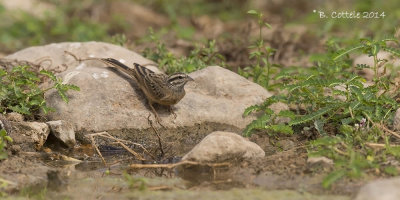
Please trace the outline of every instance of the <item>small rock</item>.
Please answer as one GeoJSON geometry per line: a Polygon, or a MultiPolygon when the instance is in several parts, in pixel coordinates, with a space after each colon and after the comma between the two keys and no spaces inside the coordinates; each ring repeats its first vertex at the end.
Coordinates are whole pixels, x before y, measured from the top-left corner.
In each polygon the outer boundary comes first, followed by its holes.
{"type": "Polygon", "coordinates": [[[307,165],[310,167],[313,167],[317,165],[320,166],[325,167],[329,167],[333,165],[334,164],[332,160],[326,157],[322,156],[320,157],[308,157],[307,161],[307,165]]]}
{"type": "Polygon", "coordinates": [[[52,121],[46,122],[49,126],[52,134],[57,138],[60,140],[69,147],[72,148],[76,144],[75,137],[75,132],[72,124],[68,123],[67,121],[59,120],[57,121],[52,121]]]}
{"type": "Polygon", "coordinates": [[[12,113],[7,113],[6,118],[10,121],[20,122],[24,121],[24,116],[21,114],[14,112],[10,112],[12,113]]]}
{"type": "Polygon", "coordinates": [[[396,177],[394,178],[389,179],[377,180],[373,181],[363,186],[359,191],[355,199],[356,200],[396,200],[400,199],[400,177],[396,177]]]}
{"type": "Polygon", "coordinates": [[[396,131],[400,130],[400,108],[398,109],[397,109],[396,113],[395,113],[393,125],[394,126],[394,130],[398,130],[396,131]]]}
{"type": "Polygon", "coordinates": [[[274,111],[274,112],[278,114],[281,111],[285,110],[289,110],[289,106],[287,104],[280,102],[276,102],[278,103],[274,103],[269,106],[270,109],[274,111]]]}
{"type": "MultiPolygon", "coordinates": [[[[275,114],[280,114],[278,113],[284,110],[289,110],[289,106],[287,104],[280,102],[276,102],[278,103],[274,103],[269,106],[270,109],[274,111],[275,114]]],[[[277,117],[276,119],[276,123],[286,123],[290,122],[290,118],[288,117],[277,117]]]]}
{"type": "Polygon", "coordinates": [[[41,148],[46,140],[50,132],[49,126],[45,123],[37,122],[11,122],[12,126],[14,127],[13,131],[8,135],[12,138],[13,138],[13,145],[20,145],[22,149],[22,151],[33,151],[41,148]]]}
{"type": "Polygon", "coordinates": [[[207,136],[188,153],[181,160],[187,160],[201,162],[201,163],[220,162],[237,160],[257,158],[265,157],[265,152],[258,145],[254,143],[249,141],[236,133],[217,131],[212,133],[207,136]]]}
{"type": "Polygon", "coordinates": [[[14,153],[14,155],[19,153],[20,151],[21,153],[21,149],[22,150],[20,145],[11,145],[10,148],[9,148],[12,153],[13,155],[14,153]]]}
{"type": "Polygon", "coordinates": [[[11,129],[11,126],[9,121],[1,114],[0,115],[0,130],[3,129],[8,133],[10,133],[11,129]]]}
{"type": "Polygon", "coordinates": [[[286,151],[295,147],[295,143],[291,140],[282,140],[280,141],[279,142],[280,147],[281,145],[282,150],[286,151]]]}

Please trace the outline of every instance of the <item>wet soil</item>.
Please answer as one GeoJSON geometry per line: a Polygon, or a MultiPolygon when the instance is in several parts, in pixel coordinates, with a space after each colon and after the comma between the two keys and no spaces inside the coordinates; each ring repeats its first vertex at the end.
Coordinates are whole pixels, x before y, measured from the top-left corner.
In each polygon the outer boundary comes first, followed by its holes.
{"type": "MultiPolygon", "coordinates": [[[[72,151],[64,149],[55,143],[46,144],[41,151],[34,152],[14,151],[7,160],[0,161],[0,175],[11,183],[1,189],[10,197],[29,197],[41,195],[50,199],[60,198],[77,199],[151,199],[162,197],[166,199],[185,199],[192,198],[213,199],[240,199],[244,197],[251,199],[256,199],[267,196],[274,197],[270,199],[348,199],[356,193],[365,180],[343,180],[335,183],[331,189],[323,189],[320,182],[330,169],[319,167],[310,167],[307,163],[307,154],[304,143],[298,136],[279,138],[279,142],[264,134],[255,134],[249,139],[260,145],[267,154],[263,159],[236,162],[227,167],[214,168],[190,167],[181,167],[170,169],[130,169],[130,163],[174,163],[179,161],[184,152],[189,150],[195,145],[197,140],[201,140],[206,134],[200,136],[193,141],[186,143],[173,137],[171,131],[163,135],[162,140],[165,144],[170,143],[173,147],[168,149],[182,149],[178,151],[170,151],[158,160],[154,161],[140,161],[120,147],[104,141],[98,141],[99,147],[109,166],[105,167],[100,158],[94,151],[91,145],[80,145],[72,151]],[[67,155],[73,158],[83,160],[83,162],[66,161],[61,155],[67,155]],[[133,178],[126,178],[128,175],[133,178]]],[[[155,153],[159,152],[157,141],[141,138],[145,141],[155,141],[145,146],[149,151],[155,153]]],[[[131,147],[136,150],[144,155],[139,149],[131,147]]],[[[147,133],[149,137],[154,133],[147,133]]]]}

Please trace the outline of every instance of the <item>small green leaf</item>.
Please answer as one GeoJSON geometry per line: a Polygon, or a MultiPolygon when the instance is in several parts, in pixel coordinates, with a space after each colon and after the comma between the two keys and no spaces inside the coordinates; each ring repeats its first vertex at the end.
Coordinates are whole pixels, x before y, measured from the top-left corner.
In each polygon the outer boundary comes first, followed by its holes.
{"type": "Polygon", "coordinates": [[[57,89],[58,93],[64,102],[68,103],[69,101],[69,100],[67,96],[63,90],[58,89],[58,91],[57,89]]]}
{"type": "Polygon", "coordinates": [[[301,116],[291,121],[289,124],[291,126],[308,122],[321,116],[325,114],[335,108],[337,106],[329,106],[322,108],[315,112],[311,113],[307,115],[301,116]]]}
{"type": "Polygon", "coordinates": [[[283,110],[279,112],[278,116],[283,117],[287,117],[291,119],[294,119],[296,116],[296,114],[289,110],[283,110]]]}
{"type": "Polygon", "coordinates": [[[16,106],[9,106],[9,110],[10,109],[15,112],[22,114],[30,115],[31,113],[27,107],[19,105],[14,105],[16,106]]]}
{"type": "Polygon", "coordinates": [[[266,128],[268,128],[274,131],[274,132],[286,134],[290,135],[294,133],[292,127],[287,125],[282,124],[279,124],[275,125],[271,125],[266,128]]]}
{"type": "Polygon", "coordinates": [[[245,110],[243,114],[244,117],[248,116],[250,113],[255,112],[260,110],[262,108],[258,105],[253,105],[245,109],[245,110]]]}
{"type": "Polygon", "coordinates": [[[320,134],[325,135],[326,135],[326,133],[324,129],[325,121],[323,120],[315,120],[314,122],[314,126],[315,128],[320,134]]]}
{"type": "Polygon", "coordinates": [[[340,179],[344,176],[346,175],[346,171],[342,169],[338,169],[340,170],[336,170],[332,172],[325,177],[322,182],[322,186],[325,188],[330,188],[331,185],[335,182],[340,179]]]}
{"type": "Polygon", "coordinates": [[[358,69],[371,68],[369,65],[365,64],[357,64],[356,67],[358,69]]]}
{"type": "Polygon", "coordinates": [[[334,57],[333,58],[334,61],[347,54],[351,52],[364,47],[364,45],[360,45],[358,46],[352,47],[339,51],[341,52],[334,57]]]}
{"type": "Polygon", "coordinates": [[[385,167],[384,170],[385,173],[393,176],[397,176],[399,174],[399,170],[398,172],[397,167],[391,166],[387,166],[389,167],[385,167]]]}
{"type": "Polygon", "coordinates": [[[48,76],[51,80],[56,82],[57,80],[56,76],[51,72],[46,70],[41,70],[40,73],[41,74],[48,76]]]}
{"type": "Polygon", "coordinates": [[[254,120],[248,125],[247,126],[244,131],[244,136],[250,136],[252,131],[256,129],[265,129],[266,124],[271,120],[271,116],[266,114],[263,115],[255,120],[254,120]]]}
{"type": "Polygon", "coordinates": [[[13,143],[13,139],[9,136],[4,136],[4,139],[7,141],[11,143],[12,141],[13,143]]]}
{"type": "Polygon", "coordinates": [[[376,44],[374,45],[373,46],[372,51],[372,55],[377,55],[377,53],[378,53],[380,49],[380,45],[376,44]]]}
{"type": "Polygon", "coordinates": [[[64,89],[65,87],[65,90],[72,89],[70,90],[80,91],[80,88],[78,86],[70,84],[63,84],[64,85],[62,85],[64,89]]]}
{"type": "Polygon", "coordinates": [[[394,48],[388,47],[382,47],[383,50],[390,53],[395,56],[400,57],[400,50],[394,48]]]}
{"type": "Polygon", "coordinates": [[[247,13],[249,14],[256,15],[259,13],[255,10],[249,10],[247,13]]]}

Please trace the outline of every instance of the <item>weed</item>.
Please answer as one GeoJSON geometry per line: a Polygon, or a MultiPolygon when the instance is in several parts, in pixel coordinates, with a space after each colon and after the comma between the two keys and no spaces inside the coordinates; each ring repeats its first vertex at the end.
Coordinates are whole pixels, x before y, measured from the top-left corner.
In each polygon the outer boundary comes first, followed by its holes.
{"type": "Polygon", "coordinates": [[[20,190],[20,196],[28,197],[29,199],[44,200],[46,199],[46,195],[48,191],[47,188],[48,187],[42,187],[36,186],[34,187],[25,187],[20,190]]]}
{"type": "Polygon", "coordinates": [[[1,129],[0,132],[0,160],[5,159],[8,157],[8,154],[6,150],[5,149],[7,146],[7,144],[12,142],[13,141],[11,137],[7,136],[7,132],[3,129],[1,129]]]}
{"type": "Polygon", "coordinates": [[[165,44],[161,42],[160,36],[155,34],[152,29],[149,29],[150,34],[150,40],[155,44],[155,48],[146,48],[143,52],[143,56],[153,61],[158,64],[160,69],[164,70],[167,74],[171,74],[177,72],[190,72],[198,70],[206,67],[212,65],[218,65],[223,67],[225,66],[224,59],[225,59],[218,51],[215,45],[216,44],[215,40],[211,40],[204,47],[197,45],[195,49],[191,51],[188,56],[177,57],[172,53],[168,51],[165,44]]]}
{"type": "Polygon", "coordinates": [[[8,194],[2,190],[5,188],[8,188],[6,187],[10,184],[9,183],[8,181],[3,179],[0,177],[0,197],[3,197],[4,198],[8,196],[8,194]]]}
{"type": "Polygon", "coordinates": [[[30,66],[16,66],[9,72],[0,68],[0,112],[2,113],[12,111],[30,116],[37,113],[41,109],[45,114],[54,109],[47,106],[44,96],[45,92],[51,89],[56,89],[63,100],[68,103],[68,99],[66,92],[71,89],[73,90],[80,91],[78,86],[62,83],[62,79],[58,78],[51,72],[42,69],[39,73],[30,70],[30,66]],[[53,81],[53,85],[48,88],[43,89],[39,88],[40,80],[39,76],[45,76],[49,78],[53,81]]]}
{"type": "Polygon", "coordinates": [[[390,144],[392,136],[384,133],[392,133],[387,127],[392,127],[394,113],[400,106],[394,99],[399,93],[392,81],[390,75],[380,74],[378,69],[385,66],[386,60],[378,59],[378,52],[382,50],[390,53],[394,56],[400,57],[400,49],[388,47],[387,42],[398,42],[393,38],[381,40],[361,39],[359,45],[338,51],[330,51],[317,62],[315,66],[303,73],[282,74],[276,77],[284,82],[281,89],[285,91],[269,98],[262,104],[249,107],[244,111],[244,116],[257,111],[262,111],[263,115],[248,125],[244,132],[248,137],[254,129],[265,130],[270,133],[282,133],[291,134],[296,130],[308,130],[321,137],[309,143],[309,156],[325,156],[334,160],[336,169],[324,179],[323,186],[328,187],[337,180],[343,177],[357,178],[362,176],[365,170],[373,168],[384,171],[388,174],[397,174],[392,166],[381,164],[388,159],[397,159],[400,155],[400,147],[390,144]],[[355,51],[362,52],[374,58],[374,66],[369,66],[364,64],[352,67],[348,54],[355,51]],[[355,74],[356,70],[370,67],[374,72],[374,79],[372,83],[367,84],[365,79],[355,74]],[[282,111],[277,114],[267,107],[276,102],[283,102],[296,109],[282,111]],[[289,123],[276,123],[276,117],[287,117],[291,119],[289,123]],[[383,150],[374,148],[371,144],[382,143],[383,150]]]}
{"type": "Polygon", "coordinates": [[[257,17],[257,20],[259,28],[259,34],[258,38],[253,45],[249,46],[249,50],[250,49],[254,50],[250,54],[249,59],[256,59],[256,65],[254,66],[245,67],[242,71],[239,67],[238,73],[247,78],[251,77],[253,80],[255,82],[266,88],[269,88],[269,85],[271,73],[271,69],[272,65],[270,60],[275,51],[275,49],[265,45],[262,35],[262,31],[263,27],[270,28],[272,27],[264,21],[262,13],[251,9],[248,13],[257,17]]]}
{"type": "Polygon", "coordinates": [[[147,183],[145,178],[140,178],[142,177],[136,178],[131,176],[127,173],[124,173],[124,177],[130,189],[137,189],[141,191],[146,190],[147,186],[147,183]]]}

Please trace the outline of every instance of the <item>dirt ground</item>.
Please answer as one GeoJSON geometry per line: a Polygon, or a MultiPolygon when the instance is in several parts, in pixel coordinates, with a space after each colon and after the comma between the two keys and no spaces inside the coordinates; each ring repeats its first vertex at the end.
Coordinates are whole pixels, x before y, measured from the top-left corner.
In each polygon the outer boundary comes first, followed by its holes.
{"type": "MultiPolygon", "coordinates": [[[[366,180],[342,180],[335,183],[331,189],[324,189],[321,185],[322,178],[329,172],[329,167],[325,168],[320,165],[314,166],[307,165],[307,154],[304,140],[298,140],[299,136],[280,138],[278,143],[264,134],[254,134],[250,139],[260,145],[266,153],[265,157],[261,159],[233,163],[228,167],[218,167],[212,169],[208,167],[184,167],[169,169],[132,169],[129,164],[136,163],[147,163],[139,161],[118,146],[108,145],[100,146],[101,151],[110,167],[108,168],[104,166],[99,156],[95,154],[91,145],[80,145],[72,151],[60,148],[59,145],[49,142],[45,144],[44,150],[37,152],[26,152],[21,148],[12,147],[13,151],[9,158],[1,162],[0,173],[4,179],[11,181],[3,190],[7,193],[9,198],[20,197],[32,197],[43,196],[49,198],[59,198],[82,199],[83,197],[91,199],[101,199],[142,197],[139,199],[151,199],[160,195],[167,196],[171,199],[195,197],[203,195],[205,199],[211,199],[221,195],[227,198],[232,195],[232,199],[250,195],[253,200],[265,195],[276,195],[276,199],[288,199],[289,195],[296,199],[347,199],[354,195],[366,180]],[[66,161],[61,155],[66,155],[86,161],[80,162],[66,161]],[[130,174],[134,180],[126,179],[124,174],[130,174]],[[143,183],[144,189],[139,187],[143,183]]],[[[185,146],[174,138],[172,131],[162,136],[164,143],[175,143],[183,149],[191,149],[197,142],[189,143],[185,146]]],[[[166,151],[168,156],[162,158],[156,163],[173,163],[178,162],[182,154],[173,155],[173,151],[166,151]]],[[[159,147],[156,141],[153,146],[146,146],[150,152],[157,152],[159,147]]],[[[142,135],[155,135],[152,133],[146,133],[142,135]]],[[[195,140],[201,140],[204,135],[195,140]]]]}

